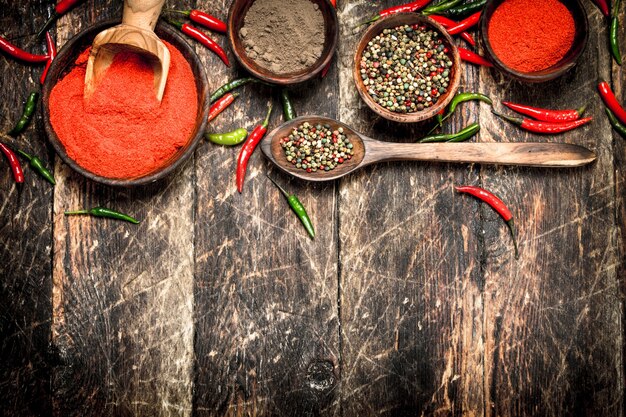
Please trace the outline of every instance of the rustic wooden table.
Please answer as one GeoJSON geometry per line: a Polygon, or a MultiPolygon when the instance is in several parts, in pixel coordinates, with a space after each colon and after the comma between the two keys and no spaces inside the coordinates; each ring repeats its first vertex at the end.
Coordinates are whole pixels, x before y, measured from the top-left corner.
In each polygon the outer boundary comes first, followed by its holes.
{"type": "MultiPolygon", "coordinates": [[[[374,166],[333,184],[313,185],[294,181],[274,171],[259,151],[253,156],[244,194],[235,192],[234,171],[238,151],[202,142],[193,158],[169,179],[139,189],[113,189],[82,179],[55,157],[44,136],[40,111],[26,133],[9,144],[37,154],[54,169],[58,184],[53,188],[29,171],[24,187],[16,187],[3,161],[0,176],[0,415],[15,416],[226,416],[416,416],[420,415],[549,416],[622,416],[624,412],[624,297],[626,217],[626,141],[612,132],[595,89],[598,79],[609,80],[624,103],[626,73],[609,59],[605,21],[591,2],[585,1],[591,25],[590,42],[576,70],[555,82],[533,87],[510,81],[494,71],[465,64],[461,90],[484,92],[492,97],[558,108],[577,107],[588,102],[592,125],[558,137],[540,137],[523,132],[493,117],[487,105],[464,104],[447,129],[454,130],[478,120],[482,126],[478,141],[566,141],[596,150],[598,162],[582,169],[558,170],[436,164],[399,163],[374,166]],[[479,184],[499,194],[513,209],[518,224],[521,258],[515,261],[507,228],[495,212],[470,197],[455,195],[452,184],[479,184]],[[265,175],[269,172],[300,196],[311,215],[319,236],[311,241],[265,175]],[[142,218],[139,226],[103,219],[65,218],[63,210],[102,204],[142,218]]],[[[292,92],[299,113],[332,116],[371,136],[394,141],[412,141],[425,129],[384,122],[365,107],[355,91],[350,70],[356,38],[350,27],[378,9],[399,1],[340,1],[341,39],[336,62],[326,79],[312,82],[292,92]]],[[[38,89],[39,67],[23,66],[3,55],[0,59],[0,129],[7,132],[20,114],[29,90],[38,89]]],[[[37,52],[32,37],[50,11],[49,2],[0,0],[0,34],[37,52]]],[[[267,88],[245,88],[239,101],[209,128],[214,131],[254,126],[264,115],[266,103],[278,95],[267,88]]],[[[58,45],[98,20],[121,15],[121,1],[88,1],[58,21],[53,31],[58,45]]],[[[215,56],[196,44],[213,88],[243,73],[223,67],[215,56]]],[[[175,6],[202,8],[225,19],[229,0],[176,2],[175,6]]],[[[281,123],[277,111],[271,125],[281,123]]]]}

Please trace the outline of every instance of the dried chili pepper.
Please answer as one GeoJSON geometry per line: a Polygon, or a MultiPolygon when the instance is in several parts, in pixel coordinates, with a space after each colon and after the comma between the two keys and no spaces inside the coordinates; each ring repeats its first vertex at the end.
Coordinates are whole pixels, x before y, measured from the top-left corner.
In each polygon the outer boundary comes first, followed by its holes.
{"type": "Polygon", "coordinates": [[[285,121],[289,121],[294,119],[298,116],[289,97],[288,91],[285,88],[281,90],[281,100],[283,108],[284,118],[285,121]]]}
{"type": "Polygon", "coordinates": [[[270,104],[267,115],[263,122],[254,129],[242,147],[238,159],[236,173],[236,182],[237,188],[240,193],[243,191],[243,188],[248,161],[255,149],[266,133],[273,106],[270,104]]]}
{"type": "Polygon", "coordinates": [[[493,113],[502,118],[520,127],[525,130],[536,133],[551,134],[556,134],[566,132],[577,128],[591,122],[593,118],[589,117],[567,122],[551,122],[539,121],[527,118],[518,118],[505,115],[492,110],[493,113]]]}
{"type": "Polygon", "coordinates": [[[248,131],[242,127],[231,132],[221,133],[205,133],[206,138],[213,143],[224,146],[233,146],[237,145],[241,143],[245,140],[248,135],[248,131]]]}
{"type": "Polygon", "coordinates": [[[37,102],[39,97],[39,92],[31,92],[25,104],[24,109],[22,115],[18,121],[15,126],[9,133],[12,136],[16,136],[25,130],[33,115],[36,109],[37,102]]]}
{"type": "Polygon", "coordinates": [[[456,17],[461,17],[475,12],[483,9],[488,0],[479,0],[477,1],[463,4],[449,9],[445,12],[447,16],[456,17]]]}
{"type": "Polygon", "coordinates": [[[622,61],[622,56],[620,51],[619,42],[619,21],[618,16],[619,10],[620,0],[616,0],[613,6],[611,16],[611,20],[609,33],[610,39],[611,52],[618,65],[621,65],[622,61]]]}
{"type": "Polygon", "coordinates": [[[10,166],[16,183],[24,183],[24,177],[23,170],[19,161],[15,153],[8,147],[2,143],[0,143],[0,150],[5,156],[8,161],[10,166]]]}
{"type": "Polygon", "coordinates": [[[226,53],[223,48],[207,35],[195,27],[188,24],[177,21],[166,19],[167,22],[181,30],[181,32],[196,40],[213,52],[223,61],[226,66],[230,67],[230,63],[226,53]]]}
{"type": "Polygon", "coordinates": [[[219,99],[227,93],[235,89],[245,85],[252,82],[255,83],[260,81],[256,79],[251,77],[245,77],[247,78],[242,78],[231,81],[223,85],[213,92],[210,97],[210,102],[212,103],[219,99]]]}
{"type": "Polygon", "coordinates": [[[47,62],[40,78],[40,83],[43,85],[52,62],[56,58],[57,52],[55,43],[49,31],[46,34],[46,41],[47,51],[49,58],[47,62]]]}
{"type": "Polygon", "coordinates": [[[451,35],[455,35],[459,33],[463,32],[471,28],[476,25],[479,21],[482,13],[482,10],[473,14],[456,25],[447,29],[448,33],[451,35]]]}
{"type": "Polygon", "coordinates": [[[443,134],[428,136],[419,140],[419,143],[449,142],[462,142],[468,139],[478,133],[480,129],[480,125],[477,123],[473,123],[460,131],[456,133],[452,134],[443,134]]]}
{"type": "Polygon", "coordinates": [[[489,67],[493,67],[493,64],[483,57],[471,51],[464,48],[459,47],[458,49],[460,57],[464,61],[478,65],[489,67]]]}
{"type": "Polygon", "coordinates": [[[3,51],[10,56],[18,60],[29,63],[44,63],[49,60],[49,55],[42,55],[32,54],[21,49],[14,45],[4,38],[0,36],[0,50],[3,51]]]}
{"type": "Polygon", "coordinates": [[[553,110],[540,108],[503,101],[502,104],[515,111],[518,113],[532,117],[537,120],[549,122],[565,122],[574,121],[580,119],[586,108],[586,105],[576,110],[553,110]]]}
{"type": "Polygon", "coordinates": [[[208,123],[214,119],[229,106],[230,106],[239,95],[238,93],[228,93],[222,97],[215,102],[211,105],[208,117],[208,123]]]}
{"type": "Polygon", "coordinates": [[[37,34],[37,38],[41,37],[42,34],[47,31],[51,24],[58,18],[66,13],[72,8],[83,0],[62,0],[56,4],[53,14],[50,17],[45,23],[43,27],[39,31],[37,34]]]}
{"type": "Polygon", "coordinates": [[[428,7],[423,10],[422,14],[426,15],[442,13],[446,12],[448,10],[457,6],[463,2],[463,0],[449,0],[447,1],[443,1],[434,5],[428,7]]]}
{"type": "Polygon", "coordinates": [[[115,219],[124,221],[129,222],[134,224],[138,224],[141,222],[136,219],[128,215],[107,208],[99,207],[95,207],[88,210],[67,211],[63,214],[68,215],[83,215],[83,214],[97,217],[101,217],[115,219]]]}
{"type": "Polygon", "coordinates": [[[291,208],[295,213],[307,231],[311,238],[315,238],[315,233],[313,225],[304,206],[300,201],[296,195],[290,195],[278,184],[274,181],[271,177],[267,176],[270,180],[280,191],[283,196],[287,199],[288,203],[291,208]]]}
{"type": "Polygon", "coordinates": [[[601,97],[605,104],[615,115],[619,119],[621,123],[626,124],[626,111],[620,104],[612,91],[610,85],[606,81],[602,81],[598,86],[601,97]]]}
{"type": "Polygon", "coordinates": [[[608,108],[604,108],[608,116],[610,122],[613,127],[622,137],[626,138],[626,125],[622,124],[616,117],[613,112],[611,112],[608,108]]]}
{"type": "Polygon", "coordinates": [[[359,27],[368,24],[372,23],[382,18],[392,15],[400,13],[406,13],[415,12],[425,7],[430,4],[432,0],[417,0],[412,2],[405,4],[385,9],[380,11],[375,15],[366,21],[360,23],[355,27],[359,27]]]}
{"type": "Polygon", "coordinates": [[[219,19],[209,14],[202,11],[195,9],[191,10],[166,10],[167,13],[172,13],[181,14],[189,18],[190,20],[211,30],[222,33],[227,33],[227,27],[226,23],[219,19]]]}
{"type": "Polygon", "coordinates": [[[470,194],[491,206],[504,220],[509,228],[513,240],[515,253],[515,257],[517,260],[519,256],[517,243],[515,234],[515,230],[513,216],[510,210],[502,200],[494,194],[482,188],[474,186],[454,186],[457,192],[470,194]]]}
{"type": "Polygon", "coordinates": [[[42,161],[36,156],[32,156],[18,149],[17,152],[29,161],[30,166],[37,172],[45,179],[53,185],[57,184],[56,183],[53,174],[49,170],[45,168],[42,161]]]}

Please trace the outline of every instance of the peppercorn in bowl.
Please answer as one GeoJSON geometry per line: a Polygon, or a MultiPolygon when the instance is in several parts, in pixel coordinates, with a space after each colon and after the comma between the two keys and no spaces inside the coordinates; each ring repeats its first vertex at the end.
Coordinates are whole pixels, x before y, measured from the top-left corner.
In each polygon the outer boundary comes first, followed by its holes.
{"type": "Polygon", "coordinates": [[[460,60],[457,48],[443,27],[431,19],[414,13],[396,15],[380,20],[369,28],[362,37],[355,52],[353,73],[357,90],[367,105],[375,112],[388,120],[405,123],[415,123],[430,119],[446,107],[457,91],[460,81],[460,60]]]}

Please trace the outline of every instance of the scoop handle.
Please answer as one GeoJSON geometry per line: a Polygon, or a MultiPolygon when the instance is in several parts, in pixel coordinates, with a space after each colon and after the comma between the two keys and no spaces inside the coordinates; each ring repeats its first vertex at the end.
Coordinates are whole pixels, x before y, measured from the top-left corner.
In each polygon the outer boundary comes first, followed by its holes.
{"type": "Polygon", "coordinates": [[[165,0],[124,0],[123,17],[123,24],[129,25],[141,28],[146,30],[153,31],[155,27],[163,5],[164,5],[165,0]]]}
{"type": "Polygon", "coordinates": [[[382,161],[402,160],[470,163],[547,167],[575,167],[585,165],[592,162],[596,159],[596,155],[588,149],[577,145],[562,143],[440,143],[422,144],[416,143],[406,144],[383,142],[368,138],[364,140],[366,148],[365,156],[363,161],[364,165],[382,161]]]}

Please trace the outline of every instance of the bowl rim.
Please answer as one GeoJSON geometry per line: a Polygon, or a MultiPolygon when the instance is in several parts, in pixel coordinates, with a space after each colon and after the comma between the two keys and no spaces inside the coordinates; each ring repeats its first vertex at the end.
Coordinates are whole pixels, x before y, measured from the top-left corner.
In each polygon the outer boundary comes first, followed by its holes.
{"type": "Polygon", "coordinates": [[[164,32],[177,41],[175,47],[189,55],[194,62],[189,62],[195,77],[198,98],[204,97],[203,103],[195,119],[201,121],[199,125],[195,125],[195,134],[187,143],[186,148],[179,156],[175,154],[167,161],[166,165],[144,176],[128,179],[109,178],[94,173],[84,168],[69,156],[53,128],[50,120],[49,103],[49,98],[53,87],[52,74],[60,73],[67,67],[59,68],[63,59],[58,58],[72,53],[77,46],[81,44],[84,37],[120,23],[121,19],[111,19],[94,24],[76,34],[62,46],[57,55],[57,59],[53,60],[49,70],[49,74],[42,87],[42,107],[44,127],[46,135],[56,152],[69,167],[83,176],[93,181],[110,186],[123,187],[131,187],[153,183],[173,173],[188,159],[192,156],[203,137],[206,129],[210,104],[208,97],[209,87],[205,68],[193,47],[176,31],[164,23],[159,21],[154,32],[164,32]],[[198,83],[202,88],[198,90],[198,83]]]}
{"type": "Polygon", "coordinates": [[[454,41],[443,26],[429,17],[416,13],[403,13],[389,16],[379,20],[369,27],[367,31],[362,35],[355,49],[353,60],[353,78],[360,96],[370,109],[385,119],[396,122],[405,123],[418,123],[432,118],[449,104],[458,90],[461,78],[461,62],[457,47],[454,41]],[[385,29],[392,26],[401,21],[403,22],[397,24],[425,23],[433,27],[445,40],[449,46],[452,58],[454,73],[445,96],[443,100],[439,100],[435,105],[427,109],[421,111],[410,113],[401,113],[393,112],[384,108],[375,102],[367,92],[360,75],[360,57],[359,50],[364,50],[365,45],[373,38],[385,29]]]}
{"type": "MultiPolygon", "coordinates": [[[[269,76],[255,69],[248,61],[244,54],[240,54],[235,46],[235,39],[238,35],[235,30],[235,15],[234,10],[241,2],[248,1],[253,2],[257,0],[233,0],[228,11],[227,28],[228,26],[227,36],[230,48],[238,63],[247,71],[255,77],[269,83],[282,86],[288,86],[302,83],[311,79],[323,71],[326,66],[330,64],[336,52],[339,36],[339,21],[335,7],[331,5],[329,0],[320,0],[327,5],[334,28],[334,34],[331,38],[327,53],[323,60],[318,64],[301,73],[274,74],[269,76]]],[[[245,15],[240,18],[244,19],[245,15]]]]}
{"type": "MultiPolygon", "coordinates": [[[[500,60],[493,50],[488,38],[488,24],[493,14],[482,13],[479,24],[480,32],[480,42],[489,58],[494,64],[497,69],[515,79],[531,83],[539,83],[553,80],[563,75],[574,67],[582,54],[586,50],[589,38],[589,24],[587,12],[580,0],[571,0],[570,3],[559,0],[562,4],[575,4],[581,13],[582,17],[582,25],[581,29],[583,34],[582,45],[569,61],[562,64],[557,67],[553,66],[534,73],[524,73],[516,70],[509,67],[500,60]],[[545,72],[553,67],[555,71],[545,72]]],[[[488,10],[495,2],[502,2],[506,0],[487,0],[487,1],[482,11],[488,10]]],[[[574,43],[570,49],[574,48],[574,43]]]]}

